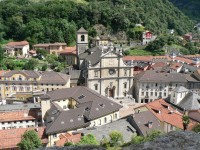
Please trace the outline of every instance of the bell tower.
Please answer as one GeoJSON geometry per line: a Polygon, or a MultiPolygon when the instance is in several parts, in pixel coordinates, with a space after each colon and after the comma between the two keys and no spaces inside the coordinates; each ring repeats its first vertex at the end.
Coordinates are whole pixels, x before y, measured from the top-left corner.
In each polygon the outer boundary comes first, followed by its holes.
{"type": "Polygon", "coordinates": [[[84,51],[88,49],[88,33],[82,26],[77,32],[77,43],[76,41],[77,47],[77,54],[79,57],[79,54],[86,52],[84,51]]]}

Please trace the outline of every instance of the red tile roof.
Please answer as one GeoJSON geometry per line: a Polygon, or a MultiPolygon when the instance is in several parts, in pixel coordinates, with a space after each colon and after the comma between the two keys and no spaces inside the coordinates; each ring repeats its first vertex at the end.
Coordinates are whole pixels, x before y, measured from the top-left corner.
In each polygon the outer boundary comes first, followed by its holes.
{"type": "Polygon", "coordinates": [[[184,65],[180,63],[171,63],[170,65],[170,69],[176,70],[182,66],[184,65]]]}
{"type": "Polygon", "coordinates": [[[35,111],[21,110],[19,111],[14,111],[4,112],[0,112],[0,122],[14,121],[29,120],[35,120],[37,117],[37,112],[35,111]]]}
{"type": "Polygon", "coordinates": [[[56,146],[65,146],[63,145],[67,142],[78,143],[81,139],[81,134],[79,133],[74,135],[67,133],[66,134],[62,134],[59,136],[60,140],[56,141],[56,146]]]}
{"type": "Polygon", "coordinates": [[[77,53],[76,46],[72,47],[66,47],[65,50],[64,50],[58,53],[62,54],[60,55],[69,54],[75,54],[76,56],[77,53]]]}
{"type": "MultiPolygon", "coordinates": [[[[12,148],[16,148],[18,143],[21,141],[22,137],[23,134],[28,130],[36,130],[36,128],[19,128],[15,129],[1,130],[0,131],[0,149],[12,148]]],[[[38,127],[38,132],[37,132],[39,136],[42,140],[42,143],[47,143],[47,136],[45,134],[45,128],[43,127],[38,127]]]]}
{"type": "Polygon", "coordinates": [[[1,76],[8,72],[11,70],[0,70],[0,77],[3,77],[1,76]]]}
{"type": "MultiPolygon", "coordinates": [[[[181,129],[183,129],[183,125],[182,118],[183,114],[182,114],[174,109],[174,108],[171,107],[170,104],[169,104],[162,99],[160,99],[149,103],[145,105],[161,122],[165,122],[181,129]]],[[[190,120],[190,123],[188,127],[188,130],[191,130],[192,128],[193,127],[198,123],[192,120],[190,120]]]]}
{"type": "Polygon", "coordinates": [[[21,41],[17,42],[10,42],[6,45],[9,46],[24,46],[29,44],[29,42],[25,41],[21,41]]]}
{"type": "Polygon", "coordinates": [[[161,68],[167,65],[166,64],[166,63],[161,62],[157,62],[151,66],[152,69],[161,68]]]}

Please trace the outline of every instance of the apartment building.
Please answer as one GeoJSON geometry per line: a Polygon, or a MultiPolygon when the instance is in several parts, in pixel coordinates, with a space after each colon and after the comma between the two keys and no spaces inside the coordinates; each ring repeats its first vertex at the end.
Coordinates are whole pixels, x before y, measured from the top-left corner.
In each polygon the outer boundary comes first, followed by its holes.
{"type": "MultiPolygon", "coordinates": [[[[57,89],[66,88],[70,87],[70,76],[62,73],[51,71],[46,71],[42,72],[36,71],[23,70],[17,71],[18,70],[13,70],[3,74],[0,80],[1,97],[4,98],[11,97],[17,95],[24,95],[24,94],[28,96],[29,95],[36,92],[41,91],[51,91],[57,89]]],[[[26,96],[22,96],[22,97],[26,97],[26,96]]]]}
{"type": "Polygon", "coordinates": [[[0,106],[0,130],[4,130],[16,128],[24,128],[37,127],[42,125],[42,118],[40,106],[39,104],[22,104],[18,105],[4,105],[0,106]]]}
{"type": "Polygon", "coordinates": [[[136,100],[139,103],[146,103],[151,102],[157,99],[162,98],[166,98],[170,95],[172,90],[177,87],[179,86],[183,86],[186,87],[187,85],[187,79],[186,79],[184,74],[178,73],[170,73],[160,72],[153,70],[149,70],[138,74],[135,76],[134,85],[134,92],[136,100]]]}
{"type": "Polygon", "coordinates": [[[77,87],[57,90],[48,92],[45,95],[41,96],[41,101],[42,117],[46,126],[46,133],[48,136],[49,142],[48,146],[54,146],[56,141],[59,140],[59,134],[70,132],[70,133],[75,132],[82,129],[86,127],[102,126],[103,125],[119,119],[119,110],[122,106],[112,101],[92,90],[86,87],[79,86],[77,87]]]}

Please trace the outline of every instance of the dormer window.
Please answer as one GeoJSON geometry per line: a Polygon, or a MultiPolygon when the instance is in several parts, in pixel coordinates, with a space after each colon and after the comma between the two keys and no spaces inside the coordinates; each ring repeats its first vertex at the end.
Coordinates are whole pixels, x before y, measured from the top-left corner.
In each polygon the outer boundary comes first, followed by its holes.
{"type": "Polygon", "coordinates": [[[85,35],[81,35],[81,41],[85,41],[85,35]]]}
{"type": "Polygon", "coordinates": [[[99,104],[99,107],[100,105],[103,109],[105,106],[104,104],[99,104]]]}
{"type": "Polygon", "coordinates": [[[82,95],[77,98],[80,99],[81,99],[85,97],[86,96],[82,95]]]}

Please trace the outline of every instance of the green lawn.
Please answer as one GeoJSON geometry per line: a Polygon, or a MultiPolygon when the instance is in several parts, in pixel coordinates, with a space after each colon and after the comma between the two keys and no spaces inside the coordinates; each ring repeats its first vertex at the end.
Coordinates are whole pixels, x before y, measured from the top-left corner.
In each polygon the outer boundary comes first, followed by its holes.
{"type": "Polygon", "coordinates": [[[142,49],[133,49],[129,50],[129,55],[135,56],[139,56],[152,55],[164,55],[164,52],[159,51],[157,52],[153,52],[142,49]]]}

